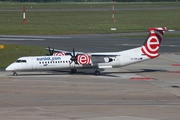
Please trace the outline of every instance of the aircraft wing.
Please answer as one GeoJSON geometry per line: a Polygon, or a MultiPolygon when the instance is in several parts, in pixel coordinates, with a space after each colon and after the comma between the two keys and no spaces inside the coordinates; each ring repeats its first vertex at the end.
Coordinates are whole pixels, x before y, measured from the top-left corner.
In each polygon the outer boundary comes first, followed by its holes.
{"type": "Polygon", "coordinates": [[[50,50],[56,52],[64,52],[69,53],[70,51],[61,50],[57,49],[49,48],[45,48],[45,50],[49,51],[50,50]]]}
{"type": "MultiPolygon", "coordinates": [[[[53,51],[53,53],[64,53],[64,55],[72,55],[74,53],[72,51],[68,51],[56,49],[50,48],[45,48],[45,50],[49,51],[53,51]]],[[[75,56],[77,54],[85,54],[82,52],[75,52],[75,56]]]]}
{"type": "Polygon", "coordinates": [[[117,54],[107,53],[91,53],[89,54],[91,57],[92,63],[95,65],[99,63],[103,63],[112,62],[114,57],[119,56],[117,54]]]}
{"type": "Polygon", "coordinates": [[[112,54],[114,53],[90,53],[89,55],[92,57],[115,57],[119,55],[116,53],[112,54]]]}
{"type": "Polygon", "coordinates": [[[97,54],[92,54],[91,57],[115,57],[119,55],[109,55],[111,54],[107,55],[109,54],[105,55],[101,54],[103,55],[97,54]]]}

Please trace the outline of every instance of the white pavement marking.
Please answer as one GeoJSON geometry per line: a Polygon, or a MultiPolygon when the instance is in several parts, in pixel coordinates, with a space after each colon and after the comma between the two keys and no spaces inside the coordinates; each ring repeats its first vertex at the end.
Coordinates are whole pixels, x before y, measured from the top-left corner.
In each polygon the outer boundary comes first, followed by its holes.
{"type": "Polygon", "coordinates": [[[14,38],[0,38],[0,40],[6,40],[6,41],[10,40],[13,41],[11,40],[18,41],[29,41],[27,40],[33,41],[31,40],[37,41],[41,41],[46,39],[32,39],[34,38],[30,39],[26,39],[14,38]]]}
{"type": "Polygon", "coordinates": [[[73,37],[59,36],[25,36],[11,35],[0,35],[0,37],[11,38],[9,37],[16,38],[53,38],[56,39],[54,38],[61,39],[70,39],[73,37]]]}
{"type": "Polygon", "coordinates": [[[116,116],[114,117],[99,117],[93,118],[89,118],[77,119],[80,120],[158,120],[158,119],[144,118],[138,117],[124,116],[116,116]]]}

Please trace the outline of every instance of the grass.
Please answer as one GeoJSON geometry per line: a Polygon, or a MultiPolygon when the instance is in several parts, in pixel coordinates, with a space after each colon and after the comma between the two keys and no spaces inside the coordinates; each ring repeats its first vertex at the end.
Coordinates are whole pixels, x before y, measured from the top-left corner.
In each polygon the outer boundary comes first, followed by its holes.
{"type": "MultiPolygon", "coordinates": [[[[180,23],[179,21],[180,17],[179,12],[180,14],[180,9],[156,10],[127,10],[119,11],[115,10],[115,22],[112,22],[111,15],[111,3],[93,3],[83,4],[78,3],[74,4],[74,3],[69,4],[65,3],[46,3],[48,4],[41,3],[37,4],[37,3],[4,3],[0,4],[0,9],[16,9],[21,10],[24,4],[28,9],[38,10],[36,9],[52,9],[83,8],[98,8],[109,8],[109,11],[62,11],[29,11],[27,10],[26,14],[26,18],[27,24],[25,25],[22,24],[22,11],[5,11],[7,12],[1,11],[0,14],[1,17],[0,22],[0,34],[11,34],[36,35],[48,35],[71,34],[75,34],[98,33],[113,33],[128,32],[132,32],[145,31],[147,28],[156,26],[158,27],[165,26],[171,29],[180,30],[180,23]],[[114,27],[118,30],[114,31],[109,30],[114,27]]],[[[128,3],[115,3],[115,8],[136,8],[155,7],[153,8],[159,7],[176,6],[176,7],[180,5],[180,3],[173,2],[175,3],[128,3]]]]}
{"type": "Polygon", "coordinates": [[[0,68],[6,68],[7,66],[18,58],[24,56],[32,56],[45,55],[47,55],[45,54],[49,52],[45,51],[43,47],[30,46],[22,45],[15,45],[5,44],[4,47],[4,49],[0,49],[0,68]]]}
{"type": "Polygon", "coordinates": [[[10,34],[37,35],[41,34],[42,35],[53,35],[66,34],[101,33],[112,33],[117,32],[115,33],[126,32],[131,32],[146,31],[143,29],[155,26],[165,26],[171,29],[180,30],[180,25],[179,18],[180,20],[179,12],[180,14],[180,9],[178,10],[160,10],[155,12],[153,11],[148,11],[148,15],[146,11],[136,11],[136,15],[134,11],[117,11],[115,14],[115,20],[114,24],[111,20],[111,14],[109,11],[105,11],[93,12],[92,11],[86,12],[81,11],[75,12],[30,12],[26,14],[27,22],[26,26],[22,24],[22,17],[20,13],[16,12],[0,12],[0,16],[4,16],[0,19],[0,34],[10,34]],[[118,30],[112,31],[110,30],[113,26],[114,27],[118,30]]]}

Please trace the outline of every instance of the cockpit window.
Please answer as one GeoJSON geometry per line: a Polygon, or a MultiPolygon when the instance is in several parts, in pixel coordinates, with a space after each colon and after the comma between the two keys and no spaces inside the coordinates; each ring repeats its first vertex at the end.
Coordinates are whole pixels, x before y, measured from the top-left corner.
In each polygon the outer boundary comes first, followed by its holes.
{"type": "Polygon", "coordinates": [[[17,60],[16,63],[20,63],[21,61],[22,60],[17,60]]]}
{"type": "Polygon", "coordinates": [[[26,63],[28,61],[24,60],[17,60],[16,63],[26,63]]]}
{"type": "Polygon", "coordinates": [[[26,60],[22,60],[21,62],[26,62],[26,60]]]}

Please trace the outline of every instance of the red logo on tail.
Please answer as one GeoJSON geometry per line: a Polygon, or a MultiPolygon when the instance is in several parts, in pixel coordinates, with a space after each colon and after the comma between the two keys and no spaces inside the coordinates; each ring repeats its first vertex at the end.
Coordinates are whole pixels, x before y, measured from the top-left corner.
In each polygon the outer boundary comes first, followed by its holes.
{"type": "Polygon", "coordinates": [[[164,34],[164,30],[166,30],[166,28],[151,28],[149,29],[150,33],[150,34],[145,44],[142,46],[141,51],[150,58],[154,58],[158,56],[159,56],[159,55],[158,51],[161,43],[163,34],[164,34]]]}

